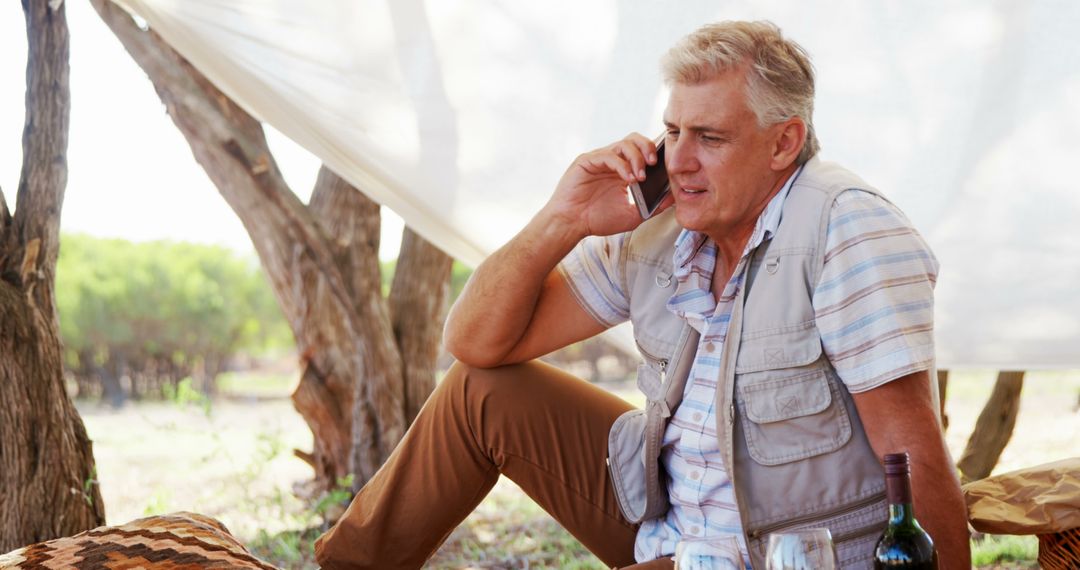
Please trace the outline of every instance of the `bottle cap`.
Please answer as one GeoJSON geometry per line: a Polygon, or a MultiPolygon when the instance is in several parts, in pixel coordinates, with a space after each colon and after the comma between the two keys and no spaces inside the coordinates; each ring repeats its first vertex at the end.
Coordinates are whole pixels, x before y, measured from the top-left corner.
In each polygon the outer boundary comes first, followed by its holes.
{"type": "Polygon", "coordinates": [[[902,453],[888,454],[884,455],[884,467],[886,475],[905,475],[910,473],[909,455],[906,451],[902,453]]]}

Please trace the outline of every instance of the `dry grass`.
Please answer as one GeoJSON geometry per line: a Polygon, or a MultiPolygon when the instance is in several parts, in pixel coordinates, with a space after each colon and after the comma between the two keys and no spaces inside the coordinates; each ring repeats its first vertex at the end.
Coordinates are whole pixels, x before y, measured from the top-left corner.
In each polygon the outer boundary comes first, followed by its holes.
{"type": "MultiPolygon", "coordinates": [[[[260,556],[284,568],[316,568],[310,556],[311,542],[320,531],[320,518],[292,494],[293,486],[311,476],[307,465],[292,456],[291,450],[311,448],[311,433],[287,400],[287,380],[257,378],[235,383],[231,389],[251,392],[262,386],[259,399],[230,398],[214,401],[208,410],[200,401],[131,404],[118,412],[83,403],[79,407],[92,440],[109,523],[115,524],[146,515],[180,510],[197,511],[220,519],[260,556]]],[[[428,564],[432,568],[600,568],[604,566],[509,482],[504,479],[428,564]]],[[[1026,382],[1017,429],[995,473],[1080,455],[1080,414],[1075,407],[1080,396],[1080,373],[1032,373],[1026,382]]],[[[959,456],[995,378],[992,372],[953,374],[946,408],[951,422],[947,440],[955,458],[959,456]]],[[[977,552],[1002,551],[1000,558],[984,557],[984,568],[1030,568],[1031,538],[978,545],[977,552]],[[1019,562],[1005,561],[1011,556],[1026,559],[1019,562]]],[[[628,394],[626,385],[613,388],[628,394]]]]}

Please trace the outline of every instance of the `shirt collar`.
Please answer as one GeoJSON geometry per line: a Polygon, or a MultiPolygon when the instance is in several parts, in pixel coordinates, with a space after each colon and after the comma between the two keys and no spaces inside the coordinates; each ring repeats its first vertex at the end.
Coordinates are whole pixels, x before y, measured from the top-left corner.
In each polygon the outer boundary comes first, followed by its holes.
{"type": "MultiPolygon", "coordinates": [[[[743,257],[757,247],[764,241],[771,238],[777,229],[781,220],[783,205],[794,182],[801,173],[803,166],[799,166],[788,179],[777,194],[772,198],[756,221],[754,230],[743,251],[743,257]]],[[[691,262],[701,253],[709,237],[701,232],[683,229],[676,240],[673,261],[675,277],[681,281],[680,274],[684,279],[690,270],[691,262]]],[[[711,255],[715,256],[715,248],[709,248],[711,255]]]]}

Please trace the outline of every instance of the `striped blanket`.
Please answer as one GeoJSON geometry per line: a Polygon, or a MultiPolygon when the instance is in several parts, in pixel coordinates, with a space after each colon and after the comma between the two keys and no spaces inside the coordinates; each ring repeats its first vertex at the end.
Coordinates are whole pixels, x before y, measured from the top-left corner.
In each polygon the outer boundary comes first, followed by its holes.
{"type": "Polygon", "coordinates": [[[231,535],[225,526],[212,518],[192,513],[179,512],[171,514],[140,519],[121,526],[104,526],[72,536],[30,545],[0,556],[0,569],[37,570],[161,570],[242,569],[277,570],[274,566],[264,563],[253,556],[231,535]]]}

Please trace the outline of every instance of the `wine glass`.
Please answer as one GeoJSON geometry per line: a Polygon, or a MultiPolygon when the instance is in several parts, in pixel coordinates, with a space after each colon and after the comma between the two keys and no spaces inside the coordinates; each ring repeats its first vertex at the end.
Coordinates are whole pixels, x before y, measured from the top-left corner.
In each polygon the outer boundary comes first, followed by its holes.
{"type": "Polygon", "coordinates": [[[744,570],[743,559],[736,539],[732,537],[728,539],[682,540],[676,545],[675,560],[675,570],[744,570]]]}
{"type": "Polygon", "coordinates": [[[770,534],[766,558],[766,570],[835,570],[837,566],[837,557],[829,530],[824,528],[808,529],[770,534]]]}

